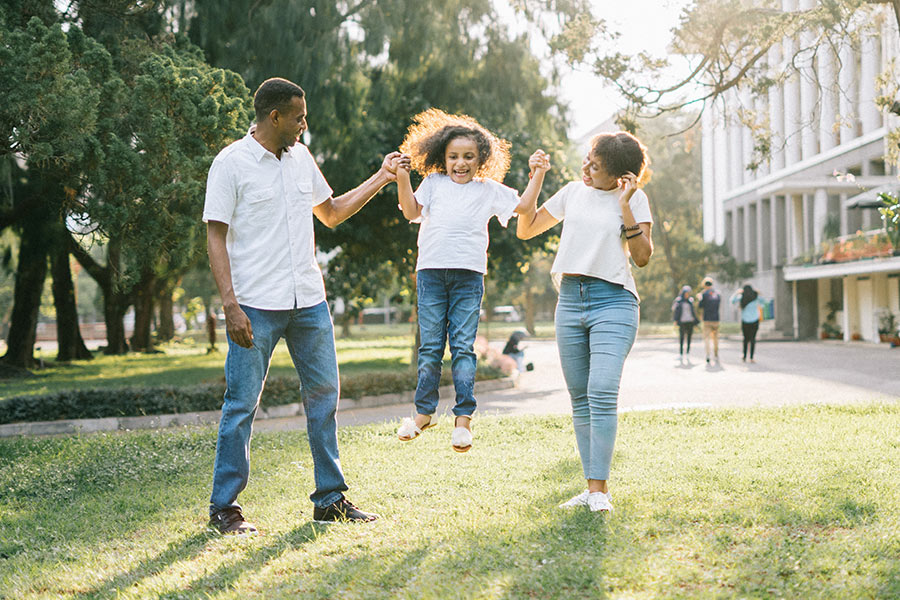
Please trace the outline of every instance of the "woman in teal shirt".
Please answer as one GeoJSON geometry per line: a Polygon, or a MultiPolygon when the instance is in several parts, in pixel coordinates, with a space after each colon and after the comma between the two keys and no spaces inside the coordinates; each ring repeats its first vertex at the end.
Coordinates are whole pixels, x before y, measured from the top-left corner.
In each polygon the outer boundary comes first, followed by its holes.
{"type": "Polygon", "coordinates": [[[743,355],[742,360],[746,362],[749,347],[750,362],[755,363],[754,359],[755,343],[759,325],[760,318],[761,300],[757,292],[749,284],[744,286],[742,290],[738,290],[731,298],[731,304],[740,304],[741,312],[741,322],[743,337],[743,355]]]}

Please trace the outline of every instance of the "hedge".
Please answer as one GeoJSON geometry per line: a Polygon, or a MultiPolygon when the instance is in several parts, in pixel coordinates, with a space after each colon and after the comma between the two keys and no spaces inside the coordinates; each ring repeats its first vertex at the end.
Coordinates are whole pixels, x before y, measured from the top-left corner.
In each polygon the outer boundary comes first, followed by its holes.
{"type": "MultiPolygon", "coordinates": [[[[218,410],[222,404],[225,386],[223,381],[179,387],[166,386],[77,389],[41,395],[19,396],[0,401],[0,424],[68,419],[153,415],[218,410]]],[[[341,397],[346,398],[359,398],[365,396],[401,392],[415,389],[415,377],[407,371],[386,371],[359,373],[341,378],[341,397]]],[[[268,378],[261,400],[261,406],[267,407],[300,402],[299,383],[296,377],[268,378]]],[[[476,377],[480,380],[497,378],[503,375],[496,369],[480,365],[476,377]]],[[[452,383],[451,375],[445,369],[441,383],[445,385],[452,383]]]]}

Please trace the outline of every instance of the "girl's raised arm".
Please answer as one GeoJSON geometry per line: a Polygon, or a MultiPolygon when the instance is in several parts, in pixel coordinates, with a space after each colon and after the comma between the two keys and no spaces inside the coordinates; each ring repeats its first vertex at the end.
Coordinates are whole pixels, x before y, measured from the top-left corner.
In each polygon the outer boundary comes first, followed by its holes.
{"type": "Polygon", "coordinates": [[[397,167],[397,175],[398,197],[400,208],[405,218],[410,221],[417,219],[421,216],[422,205],[417,202],[412,189],[410,178],[410,172],[408,167],[402,164],[397,167]]]}
{"type": "Polygon", "coordinates": [[[529,166],[532,170],[529,183],[522,195],[519,204],[515,210],[518,215],[517,224],[517,236],[521,239],[529,239],[545,231],[560,222],[553,217],[543,207],[539,212],[536,207],[537,199],[540,193],[545,174],[550,168],[549,155],[538,149],[529,159],[529,166]]]}

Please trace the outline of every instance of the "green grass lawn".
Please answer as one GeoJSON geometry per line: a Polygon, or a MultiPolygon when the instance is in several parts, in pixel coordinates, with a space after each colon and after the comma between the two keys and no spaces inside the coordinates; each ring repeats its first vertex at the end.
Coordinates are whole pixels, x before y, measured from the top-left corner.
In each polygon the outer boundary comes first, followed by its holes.
{"type": "MultiPolygon", "coordinates": [[[[27,378],[3,380],[0,399],[23,395],[40,394],[63,391],[77,387],[105,388],[127,386],[182,386],[224,379],[224,364],[227,348],[223,342],[218,345],[219,352],[208,354],[203,343],[182,342],[160,345],[161,353],[151,354],[131,354],[120,356],[106,356],[98,352],[92,361],[73,361],[70,365],[47,362],[48,368],[35,371],[35,376],[27,378]]],[[[337,352],[342,376],[365,371],[409,370],[412,351],[412,336],[395,336],[369,339],[337,340],[337,352]]],[[[283,340],[274,351],[269,377],[296,377],[296,373],[283,340]]],[[[53,357],[47,354],[43,359],[50,361],[53,357]]]]}
{"type": "Polygon", "coordinates": [[[240,501],[264,534],[249,539],[223,538],[204,530],[215,441],[214,428],[61,438],[0,440],[0,598],[323,598],[900,598],[900,440],[900,407],[887,405],[847,407],[814,406],[776,409],[638,412],[622,414],[611,484],[615,512],[607,516],[582,510],[562,511],[555,506],[583,488],[570,421],[567,417],[487,417],[477,420],[475,449],[458,455],[449,448],[449,418],[410,444],[395,440],[395,422],[340,430],[340,443],[352,501],[383,516],[373,525],[311,524],[311,460],[304,432],[261,434],[254,437],[252,481],[240,501]]]}

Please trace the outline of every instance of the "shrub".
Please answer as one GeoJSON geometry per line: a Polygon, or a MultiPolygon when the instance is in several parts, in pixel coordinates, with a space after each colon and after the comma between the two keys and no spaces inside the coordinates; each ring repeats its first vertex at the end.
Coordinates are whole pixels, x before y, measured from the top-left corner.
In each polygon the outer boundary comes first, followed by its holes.
{"type": "MultiPolygon", "coordinates": [[[[78,389],[50,394],[14,397],[0,402],[0,424],[20,422],[165,414],[218,410],[222,405],[225,387],[224,379],[216,382],[179,387],[166,386],[78,389]]],[[[405,370],[393,372],[362,372],[341,378],[341,394],[343,398],[358,398],[365,396],[414,390],[416,383],[415,374],[405,370]]],[[[267,380],[260,403],[262,407],[282,405],[301,401],[299,381],[294,377],[275,377],[267,380]]],[[[475,378],[481,380],[502,377],[502,372],[485,365],[480,365],[475,378]]],[[[443,386],[453,382],[449,369],[444,369],[441,382],[443,386]]]]}

